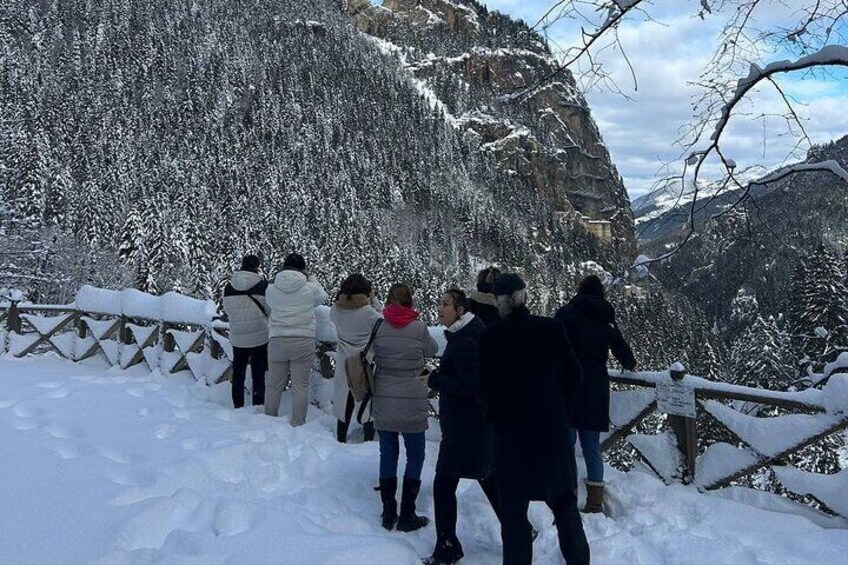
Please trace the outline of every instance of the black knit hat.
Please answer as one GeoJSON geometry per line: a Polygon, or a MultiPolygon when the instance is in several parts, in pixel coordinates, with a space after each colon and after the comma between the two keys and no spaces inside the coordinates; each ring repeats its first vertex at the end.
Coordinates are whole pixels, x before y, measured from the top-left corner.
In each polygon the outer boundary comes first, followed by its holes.
{"type": "Polygon", "coordinates": [[[589,275],[582,280],[579,285],[578,290],[579,293],[600,298],[604,298],[605,294],[603,283],[599,277],[595,275],[589,275]]]}
{"type": "Polygon", "coordinates": [[[255,255],[245,255],[242,260],[241,270],[254,272],[258,272],[261,264],[261,261],[259,257],[255,255]]]}
{"type": "Polygon", "coordinates": [[[514,273],[505,273],[498,276],[495,279],[493,283],[493,292],[496,296],[501,295],[510,295],[515,292],[526,288],[526,284],[518,274],[514,273]]]}
{"type": "Polygon", "coordinates": [[[283,265],[283,269],[303,271],[306,269],[306,264],[305,260],[303,256],[297,253],[290,253],[285,259],[283,265]]]}

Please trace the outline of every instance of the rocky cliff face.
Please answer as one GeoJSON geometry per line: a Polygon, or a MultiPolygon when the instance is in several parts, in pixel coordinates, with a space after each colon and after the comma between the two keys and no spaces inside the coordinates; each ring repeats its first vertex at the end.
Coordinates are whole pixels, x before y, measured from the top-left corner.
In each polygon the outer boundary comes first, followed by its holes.
{"type": "Polygon", "coordinates": [[[375,39],[385,50],[394,52],[434,104],[463,135],[470,151],[486,154],[503,174],[519,178],[525,188],[539,194],[562,221],[576,224],[597,235],[601,243],[621,262],[634,258],[636,250],[633,221],[627,194],[589,110],[570,73],[564,71],[536,88],[540,81],[558,68],[542,39],[522,24],[469,0],[387,0],[379,7],[366,0],[351,0],[346,9],[356,28],[375,39]],[[610,235],[604,236],[601,228],[607,221],[610,235]],[[534,87],[519,97],[513,95],[534,87]]]}

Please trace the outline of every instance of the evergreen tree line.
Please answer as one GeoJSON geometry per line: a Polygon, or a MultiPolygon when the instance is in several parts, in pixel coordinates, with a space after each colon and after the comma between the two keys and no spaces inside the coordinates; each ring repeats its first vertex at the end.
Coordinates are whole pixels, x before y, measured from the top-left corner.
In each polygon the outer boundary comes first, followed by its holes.
{"type": "Polygon", "coordinates": [[[84,281],[108,285],[128,284],[149,292],[175,290],[201,297],[216,297],[225,274],[243,253],[261,251],[270,271],[293,249],[309,257],[316,274],[332,285],[350,271],[368,272],[379,289],[401,279],[425,291],[421,305],[431,306],[443,286],[468,281],[481,262],[521,266],[538,285],[562,288],[564,266],[576,257],[609,257],[585,231],[554,221],[547,203],[521,180],[498,172],[485,156],[470,150],[439,113],[418,93],[395,61],[353,30],[334,4],[317,1],[214,1],[201,4],[111,0],[13,0],[0,7],[0,33],[3,47],[0,80],[0,215],[5,237],[0,286],[27,286],[42,301],[65,297],[84,281]],[[67,260],[51,242],[57,238],[81,257],[71,276],[67,260]],[[541,232],[552,243],[539,253],[537,238],[541,232]],[[94,274],[105,265],[125,267],[94,274]]]}

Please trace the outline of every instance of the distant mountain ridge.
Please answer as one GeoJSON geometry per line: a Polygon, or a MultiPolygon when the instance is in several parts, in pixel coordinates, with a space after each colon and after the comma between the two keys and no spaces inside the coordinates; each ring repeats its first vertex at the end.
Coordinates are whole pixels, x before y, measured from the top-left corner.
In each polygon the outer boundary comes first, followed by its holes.
{"type": "MultiPolygon", "coordinates": [[[[811,172],[792,175],[776,183],[753,188],[749,198],[735,210],[708,222],[713,215],[726,210],[738,200],[739,192],[730,192],[719,196],[707,206],[701,203],[696,206],[700,211],[696,218],[699,233],[665,262],[652,268],[667,287],[682,292],[702,307],[710,320],[721,326],[728,323],[733,301],[740,289],[756,297],[761,314],[779,317],[788,313],[788,290],[793,266],[812,253],[821,242],[840,253],[848,249],[848,186],[829,173],[811,172]]],[[[685,203],[643,223],[637,218],[638,230],[643,231],[639,250],[651,256],[657,256],[673,248],[680,239],[691,202],[685,203]]],[[[832,142],[812,148],[808,153],[806,163],[834,160],[848,168],[848,135],[832,142]]]]}

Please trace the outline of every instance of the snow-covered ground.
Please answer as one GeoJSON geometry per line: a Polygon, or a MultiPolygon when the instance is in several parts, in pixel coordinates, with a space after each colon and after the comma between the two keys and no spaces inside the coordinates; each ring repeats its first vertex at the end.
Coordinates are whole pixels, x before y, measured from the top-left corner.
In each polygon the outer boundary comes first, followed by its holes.
{"type": "MultiPolygon", "coordinates": [[[[235,411],[230,408],[228,384],[210,388],[186,376],[163,376],[137,367],[129,372],[109,369],[95,362],[78,364],[52,357],[0,358],[0,564],[278,563],[336,565],[412,565],[431,552],[435,533],[432,526],[413,534],[387,533],[378,526],[379,498],[372,488],[376,482],[377,444],[336,444],[332,417],[311,406],[308,424],[293,430],[285,417],[272,419],[251,408],[235,411]]],[[[608,469],[612,517],[588,516],[584,518],[595,564],[790,564],[843,562],[848,552],[848,530],[843,522],[798,514],[799,507],[775,496],[739,489],[704,495],[686,486],[668,486],[638,470],[625,475],[608,469]]],[[[467,552],[466,565],[496,564],[501,560],[498,523],[475,483],[461,483],[459,533],[467,552]]],[[[561,563],[549,512],[542,504],[531,506],[531,519],[541,534],[534,547],[536,564],[561,563]]],[[[427,448],[427,463],[419,509],[432,518],[431,488],[439,434],[433,428],[427,448]]]]}

